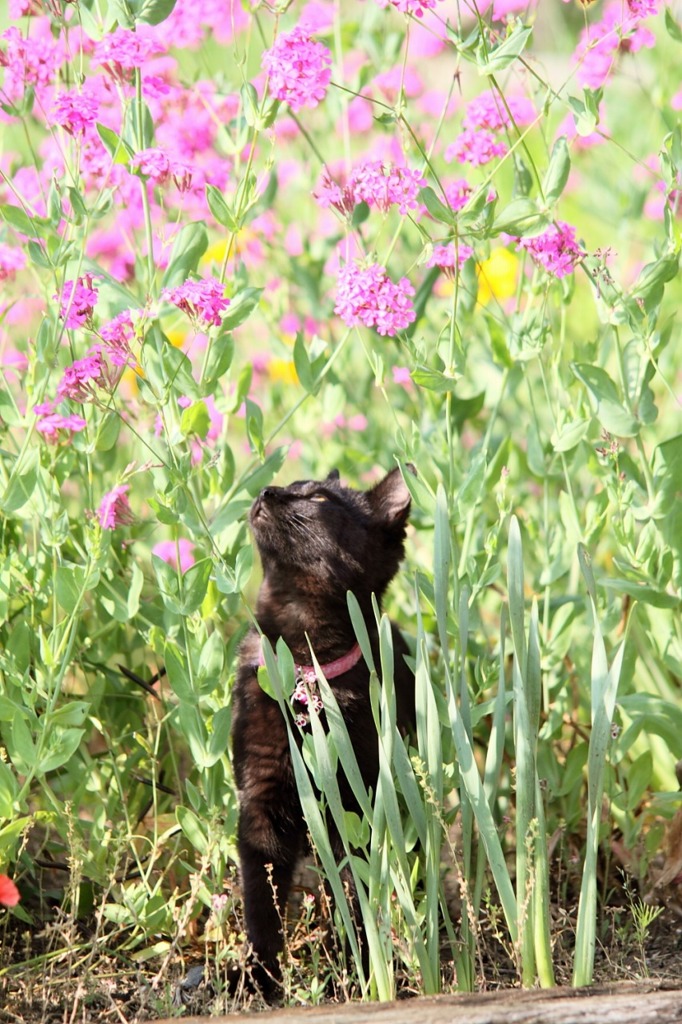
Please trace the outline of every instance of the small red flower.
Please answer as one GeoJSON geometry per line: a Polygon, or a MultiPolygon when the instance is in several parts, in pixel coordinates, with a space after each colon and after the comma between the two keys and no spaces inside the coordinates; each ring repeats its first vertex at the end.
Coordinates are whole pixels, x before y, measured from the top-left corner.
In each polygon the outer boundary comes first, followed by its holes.
{"type": "Polygon", "coordinates": [[[12,907],[18,904],[20,897],[19,891],[13,881],[6,875],[0,873],[0,905],[8,907],[12,907]]]}

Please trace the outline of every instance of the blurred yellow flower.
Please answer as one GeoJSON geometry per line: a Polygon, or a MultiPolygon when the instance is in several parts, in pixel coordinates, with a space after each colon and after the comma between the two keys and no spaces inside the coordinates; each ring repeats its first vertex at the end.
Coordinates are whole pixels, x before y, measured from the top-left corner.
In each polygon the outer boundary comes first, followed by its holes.
{"type": "MultiPolygon", "coordinates": [[[[206,266],[212,263],[222,265],[227,251],[231,241],[231,235],[226,232],[225,236],[217,240],[209,245],[200,262],[201,266],[206,266]]],[[[245,227],[240,230],[233,241],[230,256],[233,257],[237,254],[242,253],[249,240],[253,238],[254,234],[250,229],[245,227]]]]}
{"type": "Polygon", "coordinates": [[[165,331],[166,336],[173,346],[177,347],[181,347],[184,343],[187,337],[187,331],[179,328],[174,328],[165,331]]]}
{"type": "Polygon", "coordinates": [[[515,294],[517,281],[518,257],[506,248],[498,247],[492,250],[489,258],[481,263],[478,268],[478,279],[479,283],[478,300],[480,304],[485,305],[493,298],[502,301],[509,298],[515,294]]]}
{"type": "Polygon", "coordinates": [[[298,378],[293,361],[280,358],[272,358],[267,365],[268,374],[271,380],[285,383],[298,384],[298,378]]]}

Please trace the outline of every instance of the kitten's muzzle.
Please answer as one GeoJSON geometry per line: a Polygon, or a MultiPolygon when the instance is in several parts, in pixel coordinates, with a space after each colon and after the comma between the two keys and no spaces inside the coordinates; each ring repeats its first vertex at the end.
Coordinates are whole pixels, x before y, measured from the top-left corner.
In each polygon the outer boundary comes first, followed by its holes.
{"type": "Polygon", "coordinates": [[[266,487],[261,492],[252,505],[250,513],[250,520],[253,522],[267,512],[267,506],[272,505],[277,498],[278,488],[266,487]]]}

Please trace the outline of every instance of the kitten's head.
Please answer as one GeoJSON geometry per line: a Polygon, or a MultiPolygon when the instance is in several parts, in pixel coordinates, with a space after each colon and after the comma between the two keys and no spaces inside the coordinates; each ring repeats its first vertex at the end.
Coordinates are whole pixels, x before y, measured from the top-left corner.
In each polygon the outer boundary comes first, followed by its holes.
{"type": "Polygon", "coordinates": [[[373,592],[380,596],[396,572],[404,551],[405,528],[410,508],[410,495],[399,469],[394,469],[369,491],[358,491],[341,485],[337,470],[321,481],[298,481],[286,487],[266,487],[252,505],[250,520],[263,565],[265,578],[286,586],[288,579],[299,590],[327,595],[336,594],[345,601],[346,590],[352,590],[359,599],[373,592]]]}

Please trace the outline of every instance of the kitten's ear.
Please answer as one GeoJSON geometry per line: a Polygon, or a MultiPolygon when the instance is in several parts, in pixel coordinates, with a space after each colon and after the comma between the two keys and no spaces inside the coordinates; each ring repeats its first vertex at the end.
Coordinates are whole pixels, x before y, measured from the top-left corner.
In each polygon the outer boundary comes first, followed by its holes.
{"type": "MultiPolygon", "coordinates": [[[[391,471],[374,487],[367,494],[377,519],[387,526],[403,526],[409,514],[411,502],[411,496],[399,468],[391,471]]],[[[410,463],[406,467],[410,472],[417,473],[410,463]]]]}
{"type": "Polygon", "coordinates": [[[329,481],[339,481],[340,475],[338,469],[332,469],[329,473],[326,479],[329,481]]]}

